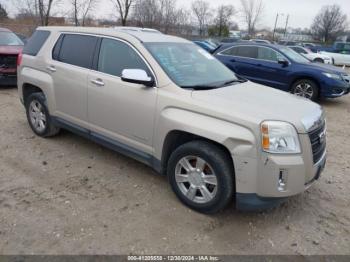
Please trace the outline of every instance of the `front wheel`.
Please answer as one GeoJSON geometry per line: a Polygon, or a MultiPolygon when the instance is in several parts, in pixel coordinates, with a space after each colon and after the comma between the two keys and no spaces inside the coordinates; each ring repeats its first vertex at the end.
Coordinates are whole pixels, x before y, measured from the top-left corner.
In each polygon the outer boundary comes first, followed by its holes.
{"type": "Polygon", "coordinates": [[[319,94],[319,90],[318,86],[314,81],[307,79],[302,79],[297,81],[292,85],[291,92],[292,93],[298,96],[299,96],[315,101],[318,99],[319,94]]]}
{"type": "Polygon", "coordinates": [[[324,60],[321,58],[317,58],[313,60],[315,61],[313,62],[324,63],[324,60]]]}
{"type": "Polygon", "coordinates": [[[234,186],[233,178],[234,174],[232,160],[228,154],[220,147],[204,141],[194,141],[185,144],[176,149],[172,154],[169,159],[167,172],[170,184],[177,197],[187,206],[199,212],[206,213],[215,213],[225,208],[233,198],[234,186]]]}

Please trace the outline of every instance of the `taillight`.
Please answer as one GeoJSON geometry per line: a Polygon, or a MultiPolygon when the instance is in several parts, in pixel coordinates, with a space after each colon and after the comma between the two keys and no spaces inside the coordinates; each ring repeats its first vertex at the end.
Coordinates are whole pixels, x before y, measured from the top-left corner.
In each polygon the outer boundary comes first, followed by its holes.
{"type": "Polygon", "coordinates": [[[23,57],[22,52],[22,51],[18,54],[17,61],[17,66],[20,66],[22,61],[22,55],[23,57]]]}

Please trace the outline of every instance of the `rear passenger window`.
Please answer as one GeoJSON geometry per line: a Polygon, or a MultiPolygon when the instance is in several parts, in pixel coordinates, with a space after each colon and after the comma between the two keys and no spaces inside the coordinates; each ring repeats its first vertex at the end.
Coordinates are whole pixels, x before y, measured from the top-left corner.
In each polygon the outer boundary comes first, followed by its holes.
{"type": "Polygon", "coordinates": [[[256,59],[258,55],[258,48],[255,46],[239,46],[237,56],[243,57],[252,58],[256,59]]]}
{"type": "Polygon", "coordinates": [[[221,54],[225,55],[229,55],[236,56],[238,53],[238,47],[233,47],[231,48],[226,50],[221,53],[221,54]]]}
{"type": "Polygon", "coordinates": [[[62,39],[60,38],[57,43],[53,51],[53,59],[69,64],[82,67],[91,69],[93,61],[94,53],[98,39],[97,37],[85,35],[71,34],[65,34],[62,39]],[[59,51],[57,50],[59,47],[59,51]]]}
{"type": "Polygon", "coordinates": [[[36,30],[25,45],[23,49],[23,54],[34,56],[36,56],[47,39],[49,37],[50,33],[49,31],[40,30],[36,30]]]}
{"type": "Polygon", "coordinates": [[[120,41],[105,38],[102,41],[100,49],[98,65],[98,71],[112,75],[120,77],[124,69],[142,69],[146,71],[150,75],[149,69],[144,62],[137,52],[128,45],[120,41]]]}

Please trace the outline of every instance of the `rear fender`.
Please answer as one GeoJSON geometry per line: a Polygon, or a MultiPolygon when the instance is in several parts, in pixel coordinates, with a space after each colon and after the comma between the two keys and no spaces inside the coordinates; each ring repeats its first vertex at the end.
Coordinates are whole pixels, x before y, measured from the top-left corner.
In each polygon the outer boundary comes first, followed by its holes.
{"type": "Polygon", "coordinates": [[[34,85],[42,90],[47,100],[47,104],[48,106],[49,112],[55,112],[56,105],[55,98],[54,94],[53,81],[52,77],[48,73],[41,71],[28,67],[23,67],[21,69],[20,68],[18,85],[19,89],[19,94],[22,101],[23,99],[23,89],[26,83],[27,84],[34,85]]]}

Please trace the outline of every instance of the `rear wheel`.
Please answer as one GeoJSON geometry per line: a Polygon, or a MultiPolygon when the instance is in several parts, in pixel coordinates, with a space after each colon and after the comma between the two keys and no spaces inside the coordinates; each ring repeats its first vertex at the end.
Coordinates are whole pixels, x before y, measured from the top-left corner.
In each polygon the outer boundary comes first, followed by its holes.
{"type": "Polygon", "coordinates": [[[48,137],[53,136],[59,133],[60,129],[53,124],[46,105],[46,99],[43,93],[33,93],[27,98],[25,103],[27,118],[29,124],[34,133],[42,137],[48,137]]]}
{"type": "Polygon", "coordinates": [[[318,99],[319,91],[318,85],[313,81],[308,79],[302,79],[297,81],[292,85],[291,92],[292,93],[298,96],[299,96],[315,101],[318,99]]]}
{"type": "Polygon", "coordinates": [[[172,189],[180,200],[189,207],[199,212],[206,213],[215,213],[225,208],[233,198],[234,187],[233,184],[233,172],[232,161],[225,151],[219,147],[210,143],[203,141],[192,141],[181,146],[173,152],[169,160],[167,173],[172,189]]]}

